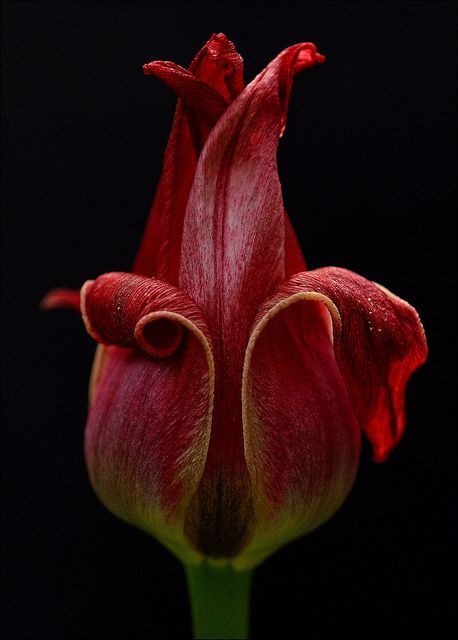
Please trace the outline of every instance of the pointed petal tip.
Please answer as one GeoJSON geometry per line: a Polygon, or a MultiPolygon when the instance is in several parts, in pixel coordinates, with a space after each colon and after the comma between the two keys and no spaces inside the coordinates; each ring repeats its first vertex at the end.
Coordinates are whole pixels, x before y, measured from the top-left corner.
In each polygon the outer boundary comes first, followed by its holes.
{"type": "Polygon", "coordinates": [[[142,65],[142,68],[144,75],[155,75],[156,70],[166,64],[166,62],[162,61],[151,61],[153,62],[146,63],[142,65]]]}
{"type": "Polygon", "coordinates": [[[74,290],[67,288],[57,288],[48,292],[42,299],[39,304],[39,309],[42,311],[47,311],[61,308],[72,309],[78,311],[80,310],[80,294],[79,290],[74,290]]]}
{"type": "Polygon", "coordinates": [[[315,44],[310,42],[299,45],[299,51],[296,58],[294,62],[294,72],[297,73],[307,68],[309,68],[317,64],[325,63],[326,57],[322,54],[318,52],[315,44]]]}
{"type": "MultiPolygon", "coordinates": [[[[222,32],[217,34],[213,34],[196,57],[200,60],[203,52],[213,62],[217,63],[222,70],[234,68],[234,72],[243,63],[242,58],[238,53],[233,42],[228,39],[222,32]]],[[[175,63],[168,61],[153,61],[142,65],[144,75],[154,75],[156,71],[164,68],[179,67],[175,63]]]]}
{"type": "Polygon", "coordinates": [[[178,73],[187,73],[186,70],[175,63],[171,61],[154,60],[148,63],[145,63],[142,67],[144,75],[156,75],[167,72],[178,73]]]}
{"type": "Polygon", "coordinates": [[[214,41],[226,44],[230,43],[230,41],[227,37],[223,32],[218,32],[220,33],[212,33],[211,37],[210,37],[208,42],[214,42],[214,41]]]}
{"type": "Polygon", "coordinates": [[[213,33],[208,41],[206,45],[208,49],[209,54],[214,58],[227,55],[234,55],[234,54],[238,57],[235,47],[232,41],[228,39],[226,35],[221,32],[217,34],[213,33]]]}

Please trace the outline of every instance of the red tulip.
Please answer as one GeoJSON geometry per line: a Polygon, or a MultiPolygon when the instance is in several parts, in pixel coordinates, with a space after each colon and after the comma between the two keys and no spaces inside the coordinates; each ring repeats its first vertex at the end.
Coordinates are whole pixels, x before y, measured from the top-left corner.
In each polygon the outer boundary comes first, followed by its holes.
{"type": "MultiPolygon", "coordinates": [[[[102,502],[118,516],[153,534],[186,563],[198,563],[203,556],[218,559],[240,569],[253,567],[282,544],[319,526],[339,508],[351,488],[359,463],[361,430],[371,440],[376,461],[383,460],[404,432],[404,389],[411,374],[426,358],[426,340],[416,310],[389,291],[345,269],[331,267],[308,271],[283,204],[276,162],[277,144],[284,130],[293,77],[302,70],[324,61],[311,42],[285,49],[244,89],[241,58],[226,37],[214,34],[186,70],[171,62],[153,62],[144,66],[145,73],[160,78],[180,96],[165,156],[163,173],[132,273],[108,273],[86,283],[81,290],[81,310],[88,333],[99,343],[91,382],[92,396],[84,448],[91,481],[102,502]]],[[[53,291],[44,301],[44,306],[75,305],[75,293],[53,291]]]]}

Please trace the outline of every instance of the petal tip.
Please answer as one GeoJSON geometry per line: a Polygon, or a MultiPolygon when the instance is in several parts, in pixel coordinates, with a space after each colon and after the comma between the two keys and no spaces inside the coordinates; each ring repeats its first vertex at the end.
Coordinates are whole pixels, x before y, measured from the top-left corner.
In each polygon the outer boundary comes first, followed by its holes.
{"type": "Polygon", "coordinates": [[[151,63],[146,63],[142,65],[142,68],[144,75],[153,75],[153,65],[156,63],[152,62],[149,62],[151,63]]]}
{"type": "Polygon", "coordinates": [[[301,71],[307,68],[313,67],[314,65],[324,63],[327,57],[317,51],[317,46],[313,43],[305,43],[300,50],[294,64],[294,70],[296,73],[301,71]]]}
{"type": "Polygon", "coordinates": [[[79,311],[80,307],[80,291],[66,288],[58,288],[50,291],[43,297],[39,304],[39,309],[44,312],[50,310],[62,308],[73,309],[79,311]]]}
{"type": "Polygon", "coordinates": [[[213,58],[223,57],[228,56],[235,56],[239,57],[234,46],[233,42],[228,39],[226,35],[220,32],[221,33],[215,34],[214,32],[206,44],[209,55],[213,58]]]}

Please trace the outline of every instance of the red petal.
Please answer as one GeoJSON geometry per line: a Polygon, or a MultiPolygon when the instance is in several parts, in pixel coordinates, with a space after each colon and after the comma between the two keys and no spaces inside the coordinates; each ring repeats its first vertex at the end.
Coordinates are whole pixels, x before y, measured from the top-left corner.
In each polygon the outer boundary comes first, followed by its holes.
{"type": "Polygon", "coordinates": [[[323,268],[311,272],[298,274],[280,286],[276,294],[266,305],[260,313],[264,313],[278,303],[283,304],[293,296],[297,298],[315,296],[327,306],[333,321],[334,345],[335,356],[350,396],[354,411],[361,427],[373,445],[375,460],[384,460],[391,448],[397,444],[404,430],[405,421],[404,406],[406,384],[411,375],[426,359],[427,351],[425,334],[417,313],[413,307],[384,288],[367,280],[356,274],[341,268],[323,268]]]}
{"type": "Polygon", "coordinates": [[[204,47],[198,52],[190,66],[190,70],[195,76],[203,81],[216,90],[228,103],[235,99],[244,88],[243,71],[243,61],[241,57],[237,52],[234,45],[222,32],[218,34],[213,34],[204,47]]]}
{"type": "Polygon", "coordinates": [[[173,284],[178,283],[178,277],[183,219],[199,153],[206,137],[224,108],[243,88],[243,63],[234,46],[223,34],[213,35],[196,56],[187,72],[173,63],[161,62],[150,63],[144,67],[146,73],[154,73],[180,95],[164,160],[163,171],[149,217],[141,245],[133,268],[134,272],[163,279],[173,284]]]}
{"type": "Polygon", "coordinates": [[[236,555],[248,540],[253,530],[252,492],[244,454],[240,395],[241,391],[243,360],[251,326],[259,305],[273,287],[285,277],[285,244],[292,250],[289,268],[303,264],[292,229],[285,235],[285,217],[276,162],[276,150],[284,125],[292,76],[298,67],[318,61],[315,45],[306,42],[285,50],[236,98],[212,130],[199,159],[184,222],[180,269],[180,287],[196,300],[208,320],[215,347],[215,400],[211,438],[204,476],[187,517],[189,538],[208,555],[228,557],[236,555]]]}
{"type": "MultiPolygon", "coordinates": [[[[284,125],[292,76],[297,69],[318,61],[315,45],[304,43],[286,49],[252,82],[228,108],[213,130],[200,157],[186,213],[183,235],[179,286],[192,297],[203,310],[209,323],[216,349],[217,392],[208,466],[215,460],[215,468],[220,468],[222,455],[234,469],[245,466],[234,461],[243,458],[242,426],[239,405],[243,359],[249,333],[257,308],[274,286],[285,277],[285,217],[276,162],[276,148],[284,125]]],[[[288,247],[296,241],[289,231],[288,247]]]]}
{"type": "Polygon", "coordinates": [[[200,311],[186,294],[172,286],[153,278],[147,278],[126,273],[109,273],[101,276],[95,281],[86,282],[81,291],[81,308],[86,328],[92,337],[100,343],[107,345],[117,345],[127,347],[138,346],[154,357],[168,357],[178,349],[183,337],[183,325],[190,323],[202,332],[206,341],[211,342],[205,321],[200,311]]]}
{"type": "Polygon", "coordinates": [[[252,541],[237,560],[239,568],[255,565],[278,546],[309,531],[331,516],[341,504],[351,487],[359,460],[359,425],[372,441],[377,459],[382,459],[400,437],[404,423],[403,409],[405,384],[412,373],[426,358],[426,345],[423,330],[415,310],[406,303],[380,287],[349,271],[335,268],[327,268],[296,275],[280,285],[275,293],[260,309],[247,347],[243,380],[243,403],[245,452],[253,487],[256,530],[252,541]]]}
{"type": "Polygon", "coordinates": [[[195,552],[185,550],[186,543],[183,531],[184,516],[189,502],[196,490],[203,472],[210,434],[213,391],[213,361],[207,328],[200,312],[185,295],[164,283],[128,274],[107,274],[85,286],[83,293],[83,311],[89,331],[104,342],[131,345],[138,343],[148,352],[111,346],[103,348],[103,372],[95,372],[97,386],[86,429],[86,458],[92,484],[103,503],[118,516],[152,533],[184,560],[195,552]],[[153,313],[155,319],[164,318],[180,324],[184,335],[179,347],[169,357],[151,358],[148,341],[157,348],[157,334],[145,335],[143,319],[151,320],[153,313]],[[139,341],[138,330],[139,324],[147,346],[139,341]]]}
{"type": "Polygon", "coordinates": [[[199,154],[211,130],[228,106],[227,102],[220,94],[205,83],[199,80],[189,71],[174,63],[157,61],[144,65],[143,69],[146,75],[153,75],[164,82],[182,100],[186,110],[187,120],[193,140],[195,151],[199,154]]]}
{"type": "Polygon", "coordinates": [[[278,304],[264,304],[251,335],[245,358],[242,396],[244,419],[245,453],[253,489],[256,526],[254,538],[236,561],[240,569],[257,564],[279,546],[310,531],[331,517],[345,499],[352,486],[359,462],[360,435],[357,423],[345,385],[336,363],[327,323],[323,319],[320,306],[313,302],[294,304],[294,299],[283,299],[278,295],[278,304]]]}
{"type": "Polygon", "coordinates": [[[67,308],[79,311],[80,309],[80,291],[66,288],[57,288],[48,292],[40,302],[40,308],[45,311],[58,308],[67,308]]]}

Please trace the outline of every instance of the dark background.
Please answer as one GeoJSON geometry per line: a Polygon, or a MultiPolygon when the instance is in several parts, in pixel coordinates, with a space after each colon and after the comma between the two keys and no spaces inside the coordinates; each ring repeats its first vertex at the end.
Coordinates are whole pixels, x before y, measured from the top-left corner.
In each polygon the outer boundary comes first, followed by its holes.
{"type": "Polygon", "coordinates": [[[436,634],[449,619],[453,600],[448,580],[453,574],[454,491],[456,454],[453,351],[455,327],[453,190],[455,18],[454,2],[9,2],[3,4],[4,62],[3,348],[4,352],[3,536],[4,638],[189,637],[188,607],[181,565],[153,539],[115,519],[99,504],[87,481],[82,450],[87,384],[94,347],[76,314],[62,311],[41,315],[37,308],[41,296],[56,285],[75,287],[105,271],[130,269],[159,175],[176,98],[155,79],[142,77],[141,64],[154,59],[171,59],[186,66],[213,31],[223,31],[235,42],[246,63],[246,79],[250,79],[283,48],[299,41],[313,40],[328,57],[327,63],[296,78],[286,134],[279,148],[279,167],[286,205],[299,234],[309,266],[341,265],[383,284],[416,306],[423,320],[431,349],[428,363],[414,377],[408,389],[406,436],[385,465],[373,465],[366,445],[355,489],[339,513],[319,530],[281,550],[256,571],[252,609],[254,637],[325,636],[330,633],[370,634],[381,630],[410,637],[433,624],[436,634]]]}

